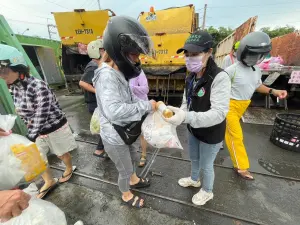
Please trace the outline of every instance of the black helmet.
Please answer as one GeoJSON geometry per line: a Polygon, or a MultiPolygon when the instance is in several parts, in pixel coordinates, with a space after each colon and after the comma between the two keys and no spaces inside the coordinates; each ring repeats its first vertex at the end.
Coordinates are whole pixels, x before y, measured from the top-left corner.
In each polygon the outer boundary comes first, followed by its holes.
{"type": "Polygon", "coordinates": [[[136,63],[131,61],[128,57],[128,53],[151,55],[153,54],[153,45],[151,40],[147,32],[141,24],[136,20],[132,18],[124,16],[115,16],[111,17],[104,32],[103,39],[104,48],[110,57],[116,64],[127,80],[138,76],[141,72],[141,65],[140,61],[136,63]]]}
{"type": "Polygon", "coordinates": [[[266,33],[257,31],[259,32],[253,32],[246,35],[241,41],[239,47],[237,51],[237,60],[242,62],[245,65],[250,67],[256,65],[259,61],[264,59],[264,58],[271,50],[271,42],[270,38],[266,33]]]}

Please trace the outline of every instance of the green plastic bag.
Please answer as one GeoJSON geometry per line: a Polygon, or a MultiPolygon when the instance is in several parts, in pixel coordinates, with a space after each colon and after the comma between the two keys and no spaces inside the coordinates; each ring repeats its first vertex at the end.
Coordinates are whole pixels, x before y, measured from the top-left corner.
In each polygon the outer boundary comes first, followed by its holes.
{"type": "Polygon", "coordinates": [[[96,135],[96,134],[100,134],[100,121],[99,112],[98,108],[96,108],[92,116],[90,123],[90,130],[91,134],[96,135]]]}

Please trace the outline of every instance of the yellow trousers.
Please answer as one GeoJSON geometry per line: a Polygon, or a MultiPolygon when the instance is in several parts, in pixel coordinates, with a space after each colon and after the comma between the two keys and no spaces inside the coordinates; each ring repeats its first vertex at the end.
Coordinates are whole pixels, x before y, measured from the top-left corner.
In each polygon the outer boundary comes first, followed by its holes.
{"type": "Polygon", "coordinates": [[[231,99],[230,102],[230,108],[226,118],[226,128],[225,139],[227,147],[229,151],[234,168],[239,168],[237,169],[245,170],[249,168],[249,162],[246,150],[243,141],[243,134],[240,122],[241,117],[242,117],[249,105],[251,101],[252,100],[235,100],[231,99]]]}

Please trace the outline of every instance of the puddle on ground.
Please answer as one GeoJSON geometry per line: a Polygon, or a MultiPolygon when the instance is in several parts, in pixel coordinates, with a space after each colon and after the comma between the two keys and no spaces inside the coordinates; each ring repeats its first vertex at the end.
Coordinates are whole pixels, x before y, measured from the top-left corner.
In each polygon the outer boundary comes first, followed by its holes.
{"type": "Polygon", "coordinates": [[[283,176],[296,178],[300,179],[300,167],[296,165],[290,165],[277,162],[269,162],[268,160],[262,159],[258,159],[258,164],[265,170],[272,174],[283,176]]]}
{"type": "MultiPolygon", "coordinates": [[[[286,164],[278,162],[272,162],[268,160],[260,158],[261,159],[255,159],[249,158],[250,162],[250,171],[258,173],[271,174],[281,176],[290,177],[298,179],[300,179],[300,166],[296,165],[286,164]]],[[[231,157],[227,156],[218,155],[215,161],[215,164],[228,167],[232,167],[231,157]]]]}

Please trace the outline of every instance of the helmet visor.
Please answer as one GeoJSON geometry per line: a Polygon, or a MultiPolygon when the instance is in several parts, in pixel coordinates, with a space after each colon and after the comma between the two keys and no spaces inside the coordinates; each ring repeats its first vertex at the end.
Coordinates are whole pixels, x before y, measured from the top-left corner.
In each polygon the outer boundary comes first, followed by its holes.
{"type": "Polygon", "coordinates": [[[254,48],[250,48],[249,50],[248,46],[247,46],[243,53],[242,58],[242,59],[246,65],[251,66],[257,65],[258,64],[262,62],[269,53],[269,51],[262,51],[261,49],[257,49],[256,46],[254,50],[254,48]],[[255,50],[257,51],[252,51],[255,50]]]}
{"type": "Polygon", "coordinates": [[[121,34],[119,40],[120,40],[121,50],[123,52],[129,54],[127,53],[141,54],[154,58],[155,58],[155,52],[153,43],[150,37],[148,36],[141,36],[133,34],[121,34]]]}
{"type": "Polygon", "coordinates": [[[266,54],[266,55],[270,52],[272,48],[270,44],[261,44],[261,46],[248,46],[247,44],[246,48],[249,52],[258,53],[266,54]]]}

